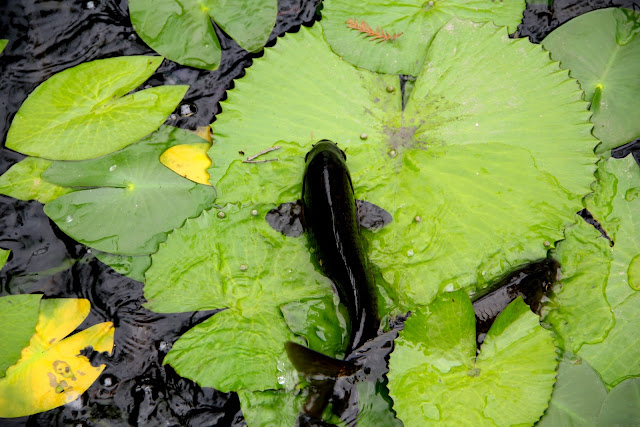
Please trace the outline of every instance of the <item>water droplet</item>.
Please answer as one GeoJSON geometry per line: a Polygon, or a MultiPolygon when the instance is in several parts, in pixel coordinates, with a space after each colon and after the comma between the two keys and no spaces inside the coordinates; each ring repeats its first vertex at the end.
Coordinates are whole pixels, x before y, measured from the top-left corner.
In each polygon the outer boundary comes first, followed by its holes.
{"type": "Polygon", "coordinates": [[[66,218],[66,222],[69,223],[73,221],[73,217],[70,215],[69,214],[66,218]]]}
{"type": "Polygon", "coordinates": [[[393,149],[388,152],[388,155],[392,158],[396,157],[397,153],[398,152],[394,149],[393,149]]]}
{"type": "Polygon", "coordinates": [[[204,46],[205,48],[209,48],[210,46],[207,42],[204,46]]]}
{"type": "Polygon", "coordinates": [[[367,133],[363,133],[360,135],[360,139],[362,140],[366,140],[368,138],[368,134],[367,133]]]}
{"type": "Polygon", "coordinates": [[[636,187],[635,188],[631,188],[626,191],[625,196],[624,196],[626,201],[630,202],[637,198],[640,193],[640,188],[636,187]]]}
{"type": "Polygon", "coordinates": [[[453,292],[454,290],[454,286],[451,282],[450,284],[446,285],[443,290],[446,292],[453,292]]]}
{"type": "Polygon", "coordinates": [[[117,165],[113,164],[115,165],[113,165],[109,167],[109,171],[112,172],[117,168],[117,165]]]}
{"type": "Polygon", "coordinates": [[[251,211],[251,215],[253,216],[257,216],[258,214],[258,210],[254,209],[251,211]]]}
{"type": "Polygon", "coordinates": [[[220,218],[225,218],[226,216],[227,215],[223,212],[222,211],[218,212],[217,216],[220,218]]]}
{"type": "Polygon", "coordinates": [[[550,247],[551,245],[551,243],[547,240],[544,241],[544,246],[546,247],[550,247]]]}
{"type": "Polygon", "coordinates": [[[89,9],[90,10],[95,8],[95,3],[92,1],[88,1],[86,4],[86,9],[89,9]]]}
{"type": "Polygon", "coordinates": [[[248,268],[249,267],[245,264],[241,264],[240,266],[240,270],[242,271],[246,271],[248,268]]]}
{"type": "Polygon", "coordinates": [[[413,249],[411,249],[407,251],[407,256],[409,257],[413,257],[415,255],[413,249]]]}
{"type": "Polygon", "coordinates": [[[422,220],[423,219],[419,216],[415,216],[414,220],[416,223],[420,223],[422,220]]]}
{"type": "Polygon", "coordinates": [[[475,123],[475,126],[478,127],[479,125],[479,123],[475,123]]]}
{"type": "Polygon", "coordinates": [[[170,345],[165,341],[160,341],[159,345],[158,346],[158,350],[162,352],[166,352],[170,349],[170,345]]]}

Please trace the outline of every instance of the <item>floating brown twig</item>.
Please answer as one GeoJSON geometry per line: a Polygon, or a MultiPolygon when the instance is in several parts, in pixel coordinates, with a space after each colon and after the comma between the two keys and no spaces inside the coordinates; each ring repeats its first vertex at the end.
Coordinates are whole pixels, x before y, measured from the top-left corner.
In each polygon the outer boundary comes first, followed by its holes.
{"type": "Polygon", "coordinates": [[[365,37],[370,37],[370,40],[374,40],[378,42],[393,41],[402,35],[403,33],[394,34],[390,34],[386,32],[378,27],[374,31],[363,19],[359,24],[356,18],[350,18],[346,23],[348,28],[353,29],[365,34],[365,37]]]}
{"type": "Polygon", "coordinates": [[[280,159],[274,158],[276,159],[271,159],[255,160],[256,158],[269,152],[277,150],[281,148],[280,146],[276,146],[276,147],[269,148],[262,151],[254,155],[249,157],[245,160],[241,161],[244,163],[263,163],[268,162],[277,161],[280,159]]]}

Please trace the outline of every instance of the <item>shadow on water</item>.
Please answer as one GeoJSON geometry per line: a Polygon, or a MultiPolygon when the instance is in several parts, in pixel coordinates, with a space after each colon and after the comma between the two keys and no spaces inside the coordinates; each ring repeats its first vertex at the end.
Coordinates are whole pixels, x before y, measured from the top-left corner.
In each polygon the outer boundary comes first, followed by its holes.
{"type": "MultiPolygon", "coordinates": [[[[106,368],[100,377],[78,401],[40,414],[14,419],[0,419],[0,424],[12,426],[59,425],[139,425],[244,425],[237,395],[202,387],[179,376],[169,366],[162,366],[163,358],[180,335],[213,313],[156,314],[143,308],[142,284],[120,275],[95,259],[88,249],[65,236],[44,214],[41,203],[20,201],[0,195],[0,247],[12,251],[8,262],[0,273],[0,295],[20,293],[44,293],[45,297],[81,297],[91,300],[91,314],[79,328],[105,321],[113,321],[116,327],[114,351],[112,357],[88,352],[94,363],[106,363],[106,368]]],[[[0,38],[10,40],[0,59],[0,174],[24,157],[3,147],[11,121],[22,103],[35,87],[57,72],[90,60],[123,55],[155,54],[136,35],[129,20],[127,0],[0,0],[0,38]]],[[[168,84],[189,84],[190,88],[181,105],[165,124],[191,129],[209,124],[220,111],[219,102],[224,99],[225,93],[259,54],[248,54],[217,28],[223,50],[221,67],[214,72],[192,69],[166,60],[148,82],[152,86],[168,84]]],[[[538,42],[553,29],[569,19],[593,9],[612,6],[632,6],[635,2],[627,0],[556,0],[552,5],[533,5],[528,7],[517,35],[538,42]]],[[[268,45],[273,45],[277,37],[315,20],[318,0],[279,0],[278,20],[268,45]]]]}

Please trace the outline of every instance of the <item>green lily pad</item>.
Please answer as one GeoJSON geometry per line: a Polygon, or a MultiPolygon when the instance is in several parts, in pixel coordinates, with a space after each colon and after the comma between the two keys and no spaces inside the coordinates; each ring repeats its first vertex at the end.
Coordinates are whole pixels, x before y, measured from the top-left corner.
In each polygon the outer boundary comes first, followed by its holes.
{"type": "Polygon", "coordinates": [[[180,64],[211,70],[215,69],[220,65],[221,49],[219,41],[211,22],[211,18],[243,48],[249,51],[256,52],[262,49],[273,29],[277,15],[277,0],[129,0],[129,7],[132,23],[137,33],[149,46],[162,55],[180,64]]]}
{"type": "Polygon", "coordinates": [[[381,73],[418,75],[427,51],[435,35],[452,17],[479,22],[493,21],[497,26],[508,26],[510,32],[514,32],[521,21],[526,4],[524,0],[501,1],[489,0],[406,0],[402,2],[390,2],[386,0],[325,0],[323,4],[321,23],[327,40],[336,53],[356,66],[381,73]],[[363,20],[372,29],[380,29],[389,34],[402,34],[393,41],[377,41],[371,37],[367,37],[364,32],[352,29],[347,24],[347,20],[354,20],[361,24],[363,20]]]}
{"type": "Polygon", "coordinates": [[[6,39],[0,39],[0,53],[2,52],[8,43],[8,40],[6,39]]]}
{"type": "Polygon", "coordinates": [[[640,137],[640,81],[637,77],[640,71],[640,12],[624,9],[608,8],[587,13],[576,18],[561,26],[546,37],[542,43],[545,48],[551,51],[551,58],[561,62],[562,67],[570,70],[571,76],[578,79],[585,93],[585,99],[591,102],[592,120],[595,124],[594,135],[604,142],[597,148],[601,153],[640,137]]]}
{"type": "Polygon", "coordinates": [[[176,174],[160,163],[159,157],[169,147],[177,144],[201,142],[201,138],[192,133],[176,128],[164,126],[150,136],[120,151],[98,159],[76,162],[54,162],[42,175],[45,180],[63,186],[85,188],[60,197],[45,205],[45,213],[67,234],[82,243],[105,252],[126,255],[143,255],[153,253],[158,249],[158,243],[165,240],[167,232],[181,225],[186,218],[197,216],[203,209],[209,207],[215,198],[215,192],[211,187],[195,183],[176,174]]]}
{"type": "Polygon", "coordinates": [[[540,418],[547,406],[555,380],[557,362],[552,333],[540,326],[539,319],[519,297],[498,316],[487,335],[479,354],[476,358],[475,319],[472,305],[464,290],[439,295],[426,309],[419,309],[411,315],[395,344],[395,348],[390,357],[389,388],[398,417],[407,425],[513,425],[532,424],[540,418]]]}
{"type": "Polygon", "coordinates": [[[304,395],[301,393],[295,394],[288,391],[256,391],[239,390],[238,394],[244,418],[249,427],[289,427],[295,425],[304,401],[304,395]]]}
{"type": "Polygon", "coordinates": [[[143,282],[145,277],[144,274],[151,264],[151,258],[149,255],[135,256],[130,256],[114,254],[98,251],[94,251],[94,254],[98,260],[111,267],[114,271],[138,281],[143,282]]]}
{"type": "MultiPolygon", "coordinates": [[[[640,343],[637,339],[637,332],[640,328],[640,318],[637,313],[640,306],[640,291],[637,264],[640,259],[640,243],[637,238],[640,233],[640,197],[640,170],[631,155],[623,159],[611,159],[601,162],[599,173],[599,185],[595,189],[594,196],[587,199],[587,207],[615,243],[613,247],[606,248],[606,252],[595,259],[589,259],[590,253],[583,254],[588,263],[599,262],[609,266],[606,278],[605,296],[615,318],[615,323],[604,339],[596,343],[583,345],[577,354],[591,365],[600,375],[610,388],[630,376],[640,376],[640,343]]],[[[587,292],[601,292],[601,283],[594,282],[599,278],[595,276],[592,289],[585,289],[582,294],[588,299],[587,292]]],[[[569,322],[576,321],[570,317],[569,322]]]]}
{"type": "Polygon", "coordinates": [[[162,57],[130,56],[91,61],[63,71],[51,77],[35,89],[24,102],[15,116],[7,136],[6,147],[25,154],[55,160],[80,160],[98,157],[126,147],[157,129],[175,108],[185,94],[189,86],[165,86],[155,87],[128,94],[152,75],[162,61],[162,57]]]}
{"type": "MultiPolygon", "coordinates": [[[[244,389],[254,391],[282,389],[294,385],[297,375],[286,355],[284,344],[291,339],[301,342],[288,327],[287,320],[299,319],[296,324],[316,322],[315,329],[328,331],[341,323],[335,316],[336,308],[331,302],[334,298],[329,280],[314,269],[304,238],[287,237],[273,230],[263,218],[274,205],[260,205],[243,208],[231,205],[221,211],[205,211],[196,219],[187,220],[183,226],[172,233],[153,256],[151,268],[146,272],[145,297],[148,301],[146,307],[157,312],[174,312],[225,309],[185,333],[174,345],[164,360],[180,374],[201,384],[224,391],[244,389]],[[313,298],[323,299],[327,313],[319,315],[320,307],[310,313],[296,310],[290,303],[313,298]],[[280,312],[282,306],[287,306],[287,318],[280,312]],[[252,215],[254,208],[259,214],[252,215]]],[[[325,339],[340,339],[343,334],[326,334],[325,339]]],[[[313,349],[320,340],[310,338],[309,343],[313,349]]],[[[322,348],[335,348],[335,343],[325,343],[322,348]]],[[[305,309],[304,303],[298,309],[305,309]]]]}
{"type": "Polygon", "coordinates": [[[596,157],[592,151],[597,142],[590,134],[589,114],[577,83],[550,61],[546,52],[525,40],[509,40],[506,29],[453,20],[435,37],[404,112],[397,78],[359,70],[339,59],[325,44],[320,27],[302,28],[265,51],[229,93],[215,124],[215,143],[208,153],[214,164],[208,171],[224,203],[282,203],[300,198],[305,155],[313,142],[325,138],[336,141],[346,152],[357,198],[380,205],[392,214],[394,222],[375,233],[367,233],[369,257],[395,292],[404,310],[429,302],[439,290],[464,287],[472,289],[485,287],[511,267],[546,256],[546,243],[562,239],[562,231],[582,206],[581,199],[590,189],[596,157]],[[283,87],[273,84],[291,69],[296,69],[300,77],[283,87]],[[282,148],[256,157],[254,161],[278,159],[267,163],[246,163],[247,159],[275,146],[282,148]],[[263,108],[267,105],[279,105],[278,111],[263,108]]]}
{"type": "Polygon", "coordinates": [[[604,401],[600,412],[599,421],[599,426],[628,426],[637,425],[640,412],[640,378],[632,378],[626,380],[611,390],[604,401]]]}
{"type": "Polygon", "coordinates": [[[27,157],[14,165],[8,170],[0,176],[0,194],[7,195],[22,200],[36,200],[42,203],[47,203],[62,195],[69,193],[72,189],[59,186],[49,183],[41,178],[42,172],[48,168],[52,162],[48,160],[35,157],[27,157]]]}
{"type": "Polygon", "coordinates": [[[10,254],[10,250],[0,249],[0,269],[4,266],[7,261],[10,254]]]}
{"type": "Polygon", "coordinates": [[[537,427],[554,426],[596,426],[601,406],[607,395],[607,389],[598,374],[584,361],[566,353],[558,368],[558,374],[549,407],[542,418],[536,425],[537,427]]]}
{"type": "Polygon", "coordinates": [[[11,295],[0,298],[0,342],[2,342],[2,347],[0,351],[0,378],[4,377],[8,367],[13,365],[20,359],[20,355],[23,349],[28,345],[31,338],[34,334],[39,312],[40,302],[42,295],[30,294],[25,295],[11,295]]]}

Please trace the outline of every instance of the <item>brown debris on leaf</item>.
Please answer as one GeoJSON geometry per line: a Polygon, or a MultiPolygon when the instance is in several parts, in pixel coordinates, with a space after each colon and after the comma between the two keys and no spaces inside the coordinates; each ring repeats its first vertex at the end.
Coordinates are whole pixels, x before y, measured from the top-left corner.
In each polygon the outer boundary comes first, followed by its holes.
{"type": "Polygon", "coordinates": [[[404,33],[392,34],[386,33],[384,30],[377,27],[374,31],[363,19],[359,24],[356,18],[351,18],[345,22],[348,28],[353,29],[365,34],[365,36],[370,38],[378,42],[393,41],[402,35],[404,33]]]}

